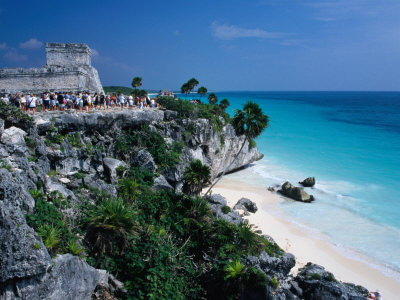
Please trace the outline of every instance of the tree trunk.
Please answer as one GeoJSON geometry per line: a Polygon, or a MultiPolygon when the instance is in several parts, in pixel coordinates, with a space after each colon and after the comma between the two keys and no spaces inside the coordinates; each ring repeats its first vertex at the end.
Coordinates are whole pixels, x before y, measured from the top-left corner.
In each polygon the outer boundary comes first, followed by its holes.
{"type": "Polygon", "coordinates": [[[204,199],[210,191],[219,181],[225,174],[229,168],[230,168],[242,151],[243,148],[247,140],[247,136],[245,136],[245,139],[239,151],[236,155],[232,161],[229,165],[230,166],[226,167],[222,174],[219,176],[218,176],[217,180],[213,183],[203,196],[202,199],[204,199]]]}

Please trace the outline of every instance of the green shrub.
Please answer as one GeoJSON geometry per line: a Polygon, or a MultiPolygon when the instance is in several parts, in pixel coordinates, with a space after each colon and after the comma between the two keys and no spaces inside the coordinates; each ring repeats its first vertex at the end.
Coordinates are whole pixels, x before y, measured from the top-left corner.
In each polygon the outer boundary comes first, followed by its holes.
{"type": "Polygon", "coordinates": [[[271,281],[271,284],[274,289],[278,289],[279,287],[279,283],[276,277],[273,277],[271,281]]]}
{"type": "Polygon", "coordinates": [[[37,162],[38,159],[36,155],[31,155],[33,156],[29,156],[28,159],[29,162],[37,162]]]}
{"type": "Polygon", "coordinates": [[[235,261],[228,263],[225,269],[226,274],[226,278],[234,278],[239,276],[243,274],[245,270],[245,265],[238,260],[235,260],[235,261]]]}
{"type": "Polygon", "coordinates": [[[316,273],[311,273],[313,274],[309,274],[309,279],[316,280],[320,280],[322,278],[320,274],[316,273]]]}
{"type": "Polygon", "coordinates": [[[55,252],[55,248],[60,242],[61,233],[60,230],[52,225],[44,224],[45,225],[41,225],[38,229],[38,233],[41,238],[42,238],[43,242],[50,253],[54,254],[55,252]]]}
{"type": "Polygon", "coordinates": [[[14,105],[8,104],[3,103],[5,102],[0,102],[0,118],[4,120],[5,122],[5,128],[10,128],[8,127],[15,126],[23,129],[26,131],[31,128],[32,128],[33,124],[33,118],[24,112],[22,111],[14,105]]]}
{"type": "Polygon", "coordinates": [[[83,248],[81,248],[76,240],[71,240],[68,244],[68,248],[71,254],[76,255],[78,256],[82,254],[83,250],[83,248]]]}
{"type": "Polygon", "coordinates": [[[40,243],[36,243],[38,242],[34,243],[33,248],[37,250],[41,249],[41,247],[40,243]]]}
{"type": "Polygon", "coordinates": [[[56,176],[57,175],[57,171],[55,170],[51,170],[47,172],[47,175],[50,176],[56,176]]]}
{"type": "Polygon", "coordinates": [[[85,145],[81,142],[81,136],[79,132],[74,133],[76,134],[67,134],[67,136],[66,136],[68,140],[71,145],[72,146],[77,148],[81,148],[85,145]]]}
{"type": "Polygon", "coordinates": [[[12,167],[5,162],[3,161],[1,161],[1,168],[5,168],[6,169],[10,172],[12,171],[12,167]]]}
{"type": "Polygon", "coordinates": [[[226,214],[230,212],[231,212],[231,208],[228,206],[223,206],[221,209],[221,211],[225,214],[226,214]]]}
{"type": "Polygon", "coordinates": [[[224,147],[225,141],[225,136],[226,135],[222,134],[220,136],[220,143],[221,147],[224,147]]]}
{"type": "Polygon", "coordinates": [[[32,149],[36,148],[38,144],[39,143],[35,140],[29,137],[25,137],[25,141],[27,146],[32,149]]]}

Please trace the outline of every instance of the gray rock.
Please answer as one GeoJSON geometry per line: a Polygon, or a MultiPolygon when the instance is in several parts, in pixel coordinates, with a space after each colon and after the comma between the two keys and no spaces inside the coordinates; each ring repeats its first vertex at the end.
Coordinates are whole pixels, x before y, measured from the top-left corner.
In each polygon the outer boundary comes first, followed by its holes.
{"type": "Polygon", "coordinates": [[[0,135],[3,133],[4,129],[4,120],[2,119],[0,119],[0,135]]]}
{"type": "Polygon", "coordinates": [[[77,257],[70,254],[58,255],[53,261],[52,268],[49,272],[40,276],[25,279],[14,282],[14,289],[9,285],[2,294],[0,292],[0,299],[25,299],[36,300],[71,299],[89,300],[94,292],[97,285],[107,281],[106,276],[108,275],[104,271],[100,271],[95,269],[77,257]]]}
{"type": "Polygon", "coordinates": [[[254,213],[258,210],[257,205],[249,199],[245,198],[241,198],[235,205],[233,208],[234,209],[241,209],[249,212],[254,213]]]}
{"type": "Polygon", "coordinates": [[[117,173],[117,169],[118,167],[122,167],[126,168],[127,166],[128,165],[124,162],[113,158],[104,158],[103,161],[105,174],[109,181],[109,182],[114,183],[117,181],[118,174],[117,173]]]}
{"type": "Polygon", "coordinates": [[[164,113],[164,119],[169,121],[172,120],[176,119],[178,116],[178,112],[169,110],[165,110],[164,113]]]}
{"type": "Polygon", "coordinates": [[[139,151],[135,159],[135,160],[138,165],[143,167],[153,172],[155,172],[157,168],[157,167],[152,156],[148,151],[143,149],[139,151]]]}
{"type": "Polygon", "coordinates": [[[298,286],[303,290],[302,297],[305,299],[315,300],[319,299],[334,300],[344,299],[353,300],[358,300],[365,299],[368,293],[367,289],[361,286],[357,286],[350,284],[344,284],[336,280],[333,274],[327,271],[321,266],[307,262],[307,265],[299,270],[298,274],[294,280],[298,283],[298,286]]]}
{"type": "Polygon", "coordinates": [[[8,280],[26,278],[31,277],[45,273],[47,269],[51,266],[51,258],[42,242],[37,236],[33,229],[28,226],[22,213],[19,209],[6,204],[4,201],[0,201],[0,283],[4,283],[8,280]]]}
{"type": "Polygon", "coordinates": [[[25,141],[24,137],[28,134],[26,132],[19,128],[13,126],[9,128],[4,130],[1,136],[1,142],[5,144],[12,145],[20,145],[25,146],[25,141]]]}
{"type": "Polygon", "coordinates": [[[302,187],[296,187],[292,185],[288,182],[285,182],[282,186],[279,192],[286,196],[298,201],[305,202],[310,202],[314,200],[313,196],[308,195],[304,190],[302,187]]]}
{"type": "Polygon", "coordinates": [[[51,182],[51,180],[50,179],[47,183],[47,191],[50,192],[56,191],[58,192],[66,199],[72,200],[74,203],[78,202],[78,200],[73,192],[61,184],[51,182]]]}
{"type": "Polygon", "coordinates": [[[174,189],[168,182],[163,175],[158,176],[160,177],[155,178],[154,183],[152,188],[154,191],[165,190],[174,190],[174,189]]]}
{"type": "Polygon", "coordinates": [[[298,183],[302,185],[305,187],[312,187],[314,186],[316,182],[315,177],[309,177],[305,179],[301,182],[298,183]]]}
{"type": "Polygon", "coordinates": [[[212,194],[212,195],[208,197],[208,199],[209,203],[214,204],[216,204],[222,206],[226,206],[227,204],[227,202],[225,198],[219,194],[212,194]]]}
{"type": "Polygon", "coordinates": [[[295,256],[289,253],[285,253],[281,256],[277,257],[270,256],[264,250],[258,257],[253,256],[249,256],[246,260],[247,264],[256,267],[260,269],[270,276],[274,276],[282,278],[288,275],[290,271],[295,265],[295,256]]]}

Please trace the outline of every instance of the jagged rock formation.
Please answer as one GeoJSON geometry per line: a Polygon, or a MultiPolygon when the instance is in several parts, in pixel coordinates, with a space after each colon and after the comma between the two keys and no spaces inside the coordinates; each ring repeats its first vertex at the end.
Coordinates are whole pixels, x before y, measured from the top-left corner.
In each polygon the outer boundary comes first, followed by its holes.
{"type": "Polygon", "coordinates": [[[24,93],[41,93],[47,90],[52,92],[63,91],[78,91],[103,92],[103,90],[97,70],[91,66],[91,49],[85,44],[46,43],[46,54],[47,62],[46,67],[25,69],[19,68],[8,68],[0,69],[0,93],[13,93],[17,92],[24,93]]]}
{"type": "Polygon", "coordinates": [[[247,211],[251,213],[255,213],[258,209],[256,203],[253,202],[249,199],[245,198],[241,198],[235,205],[233,208],[234,209],[241,209],[247,212],[247,211]]]}

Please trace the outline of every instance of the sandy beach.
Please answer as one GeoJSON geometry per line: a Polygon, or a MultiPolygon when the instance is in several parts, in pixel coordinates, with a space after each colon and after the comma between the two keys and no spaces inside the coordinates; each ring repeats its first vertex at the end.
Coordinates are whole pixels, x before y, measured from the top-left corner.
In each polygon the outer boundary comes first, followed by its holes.
{"type": "Polygon", "coordinates": [[[338,280],[345,282],[350,282],[364,286],[371,291],[379,288],[385,300],[392,300],[399,299],[400,291],[400,282],[386,275],[371,266],[366,258],[350,250],[339,249],[329,242],[327,237],[325,237],[321,234],[317,234],[295,224],[286,218],[276,205],[280,202],[285,201],[283,197],[275,193],[269,192],[266,188],[250,185],[238,180],[229,178],[229,176],[222,179],[213,189],[213,194],[221,194],[226,198],[229,206],[233,207],[240,198],[245,197],[250,199],[257,204],[258,210],[255,214],[250,214],[247,219],[265,234],[272,236],[277,243],[287,252],[294,254],[296,258],[296,265],[292,272],[294,273],[308,262],[312,262],[324,266],[326,270],[332,272],[338,280]]]}

